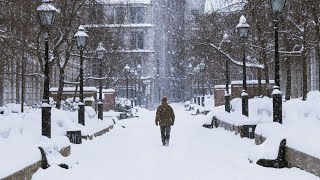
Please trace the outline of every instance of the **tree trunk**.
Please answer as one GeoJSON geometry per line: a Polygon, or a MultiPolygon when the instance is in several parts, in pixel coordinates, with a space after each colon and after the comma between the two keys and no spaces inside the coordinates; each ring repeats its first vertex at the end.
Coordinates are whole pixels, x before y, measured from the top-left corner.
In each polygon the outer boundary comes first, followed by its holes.
{"type": "Polygon", "coordinates": [[[261,69],[259,69],[257,70],[258,82],[258,94],[261,96],[263,96],[262,89],[262,81],[261,83],[262,79],[262,74],[261,69]]]}
{"type": "Polygon", "coordinates": [[[59,83],[58,91],[57,95],[56,106],[57,109],[61,109],[61,104],[63,93],[64,83],[65,77],[65,73],[64,69],[61,69],[60,67],[59,83]]]}
{"type": "Polygon", "coordinates": [[[286,74],[287,78],[286,91],[285,99],[288,100],[290,100],[292,95],[291,90],[292,85],[291,80],[292,80],[291,71],[291,61],[288,59],[286,59],[286,74]]]}
{"type": "Polygon", "coordinates": [[[19,76],[19,72],[21,72],[21,65],[19,61],[20,60],[16,60],[16,65],[15,63],[16,69],[15,82],[16,88],[15,86],[16,90],[15,92],[16,94],[16,103],[19,104],[21,103],[20,95],[20,91],[21,83],[20,78],[22,78],[20,74],[19,76]]]}
{"type": "Polygon", "coordinates": [[[4,77],[3,73],[4,71],[2,70],[4,70],[3,66],[0,66],[0,107],[3,106],[4,106],[4,97],[5,99],[4,94],[4,79],[3,75],[4,77]]]}
{"type": "MultiPolygon", "coordinates": [[[[308,83],[307,70],[307,63],[308,59],[307,58],[306,49],[304,49],[302,55],[302,69],[303,73],[302,71],[303,75],[302,94],[303,95],[302,99],[303,101],[307,100],[307,89],[308,91],[307,87],[308,83]]],[[[306,45],[306,43],[303,44],[306,45]]],[[[305,46],[304,48],[306,48],[305,46]]]]}
{"type": "MultiPolygon", "coordinates": [[[[289,58],[285,58],[286,78],[286,87],[285,98],[286,100],[290,100],[292,95],[292,84],[291,79],[292,81],[291,66],[291,59],[289,58]]],[[[292,46],[292,41],[289,40],[288,33],[284,33],[283,39],[284,39],[285,48],[287,51],[291,51],[293,49],[292,46]]],[[[286,30],[287,29],[289,29],[288,24],[289,23],[285,23],[286,30]]],[[[283,18],[282,21],[285,21],[283,18]]]]}
{"type": "Polygon", "coordinates": [[[26,62],[25,64],[26,59],[25,56],[25,52],[23,49],[22,56],[22,65],[21,74],[22,72],[21,79],[21,110],[22,114],[24,111],[25,95],[25,79],[26,79],[25,75],[26,65],[25,66],[26,62]]]}
{"type": "Polygon", "coordinates": [[[319,5],[319,1],[313,1],[312,12],[313,19],[315,23],[315,30],[317,42],[316,51],[316,58],[318,58],[318,67],[319,65],[318,73],[319,71],[318,78],[318,90],[320,90],[320,26],[318,17],[319,5]]]}

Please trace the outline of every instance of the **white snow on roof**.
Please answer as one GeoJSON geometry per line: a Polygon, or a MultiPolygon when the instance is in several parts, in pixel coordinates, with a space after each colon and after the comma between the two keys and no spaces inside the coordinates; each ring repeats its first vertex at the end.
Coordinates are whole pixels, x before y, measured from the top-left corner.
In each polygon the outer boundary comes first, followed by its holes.
{"type": "Polygon", "coordinates": [[[88,27],[91,28],[91,27],[96,28],[151,28],[155,26],[152,24],[88,24],[86,25],[82,25],[83,27],[88,28],[88,27]]]}
{"type": "Polygon", "coordinates": [[[151,0],[95,0],[99,3],[106,4],[151,4],[151,0]]]}
{"type": "MultiPolygon", "coordinates": [[[[215,85],[214,88],[217,89],[225,89],[226,87],[226,85],[215,85]]],[[[229,87],[231,87],[230,84],[229,87]]]]}
{"type": "MultiPolygon", "coordinates": [[[[74,92],[76,88],[77,87],[64,87],[63,90],[65,92],[71,92],[69,91],[74,92]]],[[[86,91],[92,91],[97,92],[97,91],[96,87],[84,87],[83,90],[86,91]]],[[[58,87],[52,87],[51,89],[50,87],[50,92],[56,92],[58,91],[58,87]]],[[[80,88],[78,87],[77,91],[80,91],[80,88]]]]}
{"type": "MultiPolygon", "coordinates": [[[[247,80],[247,84],[258,84],[258,80],[247,80]]],[[[244,82],[242,81],[232,81],[231,84],[234,85],[242,84],[244,82]]],[[[270,85],[271,84],[275,84],[275,81],[273,80],[269,80],[270,85]]],[[[266,84],[265,80],[263,80],[262,79],[261,84],[266,84]]]]}
{"type": "MultiPolygon", "coordinates": [[[[116,92],[115,89],[102,89],[102,92],[105,93],[115,93],[116,92]]],[[[97,92],[99,93],[100,92],[98,88],[97,92]]]]}

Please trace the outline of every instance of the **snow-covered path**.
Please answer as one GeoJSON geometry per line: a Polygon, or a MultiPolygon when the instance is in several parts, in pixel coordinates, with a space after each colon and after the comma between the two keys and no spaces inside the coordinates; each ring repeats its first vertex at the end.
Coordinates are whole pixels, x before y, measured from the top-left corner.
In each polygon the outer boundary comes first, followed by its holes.
{"type": "Polygon", "coordinates": [[[253,140],[242,139],[229,132],[219,129],[206,129],[201,126],[203,122],[202,120],[204,116],[192,116],[187,112],[184,111],[182,106],[177,105],[173,106],[176,114],[176,123],[172,130],[170,146],[163,148],[160,138],[160,129],[154,125],[154,118],[155,112],[143,111],[142,116],[138,119],[130,119],[122,122],[127,128],[116,127],[109,133],[92,141],[86,141],[81,145],[73,145],[72,150],[72,159],[79,162],[70,169],[67,170],[54,166],[46,170],[40,170],[34,175],[33,180],[47,179],[58,180],[98,180],[102,179],[123,180],[230,180],[287,180],[307,180],[317,179],[319,178],[296,168],[290,169],[270,169],[257,166],[248,162],[248,153],[250,149],[254,144],[253,140]]]}

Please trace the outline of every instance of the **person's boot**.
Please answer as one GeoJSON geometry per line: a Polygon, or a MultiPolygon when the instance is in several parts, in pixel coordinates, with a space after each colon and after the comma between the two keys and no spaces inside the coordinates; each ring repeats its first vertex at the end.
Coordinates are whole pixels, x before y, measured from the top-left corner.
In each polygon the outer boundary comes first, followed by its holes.
{"type": "Polygon", "coordinates": [[[165,141],[165,145],[168,146],[169,146],[169,139],[166,139],[165,141]]]}
{"type": "Polygon", "coordinates": [[[163,138],[162,143],[164,147],[166,144],[165,140],[163,138]]]}

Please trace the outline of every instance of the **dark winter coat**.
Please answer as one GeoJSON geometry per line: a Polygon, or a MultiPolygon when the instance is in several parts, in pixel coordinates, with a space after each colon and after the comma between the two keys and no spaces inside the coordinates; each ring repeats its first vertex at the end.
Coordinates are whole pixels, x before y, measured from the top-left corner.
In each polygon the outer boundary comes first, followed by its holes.
{"type": "Polygon", "coordinates": [[[174,124],[175,118],[174,112],[171,106],[166,103],[168,102],[162,102],[162,103],[157,109],[155,122],[158,123],[161,127],[165,127],[172,126],[174,124]]]}

